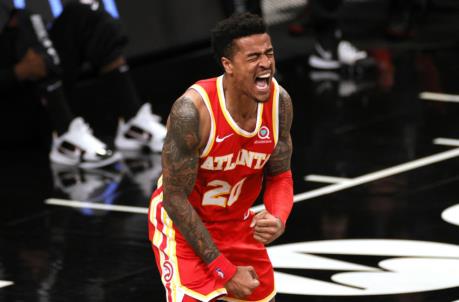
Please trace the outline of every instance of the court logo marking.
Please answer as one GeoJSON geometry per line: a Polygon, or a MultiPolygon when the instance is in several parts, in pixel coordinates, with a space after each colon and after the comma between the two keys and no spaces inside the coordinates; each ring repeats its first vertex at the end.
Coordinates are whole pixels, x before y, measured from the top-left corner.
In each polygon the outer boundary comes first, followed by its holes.
{"type": "Polygon", "coordinates": [[[459,286],[459,246],[444,243],[408,240],[363,239],[355,240],[337,240],[296,243],[270,247],[268,251],[275,270],[276,286],[279,293],[302,295],[329,296],[362,296],[399,294],[420,292],[445,289],[459,286]],[[308,277],[308,273],[319,270],[330,273],[329,280],[319,280],[314,277],[308,277]],[[358,263],[353,259],[366,259],[374,259],[374,264],[358,263]],[[341,260],[345,258],[353,261],[341,260]]]}
{"type": "Polygon", "coordinates": [[[443,220],[449,223],[459,226],[459,204],[457,205],[455,205],[448,208],[442,212],[441,216],[443,220]]]}

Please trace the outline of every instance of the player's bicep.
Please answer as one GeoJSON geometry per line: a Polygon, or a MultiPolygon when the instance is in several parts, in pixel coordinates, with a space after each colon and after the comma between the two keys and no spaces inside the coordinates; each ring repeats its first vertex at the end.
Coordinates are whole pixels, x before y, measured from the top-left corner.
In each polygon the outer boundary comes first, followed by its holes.
{"type": "Polygon", "coordinates": [[[267,165],[267,175],[276,175],[289,170],[290,166],[292,151],[292,142],[290,132],[291,127],[293,118],[293,111],[291,98],[285,90],[281,88],[279,100],[279,139],[277,143],[276,147],[267,165]]]}
{"type": "Polygon", "coordinates": [[[163,179],[164,193],[167,195],[181,194],[188,195],[193,188],[197,173],[199,157],[198,149],[200,140],[199,135],[199,114],[191,99],[185,96],[181,96],[174,104],[171,110],[168,122],[168,128],[162,155],[163,179]]]}

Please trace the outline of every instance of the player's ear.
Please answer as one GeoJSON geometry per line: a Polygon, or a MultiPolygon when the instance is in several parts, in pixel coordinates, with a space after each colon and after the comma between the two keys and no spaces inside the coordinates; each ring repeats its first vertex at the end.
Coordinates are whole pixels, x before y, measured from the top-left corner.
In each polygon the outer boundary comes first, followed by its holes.
{"type": "Polygon", "coordinates": [[[225,73],[230,74],[233,72],[233,68],[231,60],[225,57],[221,57],[221,63],[225,71],[225,73]]]}

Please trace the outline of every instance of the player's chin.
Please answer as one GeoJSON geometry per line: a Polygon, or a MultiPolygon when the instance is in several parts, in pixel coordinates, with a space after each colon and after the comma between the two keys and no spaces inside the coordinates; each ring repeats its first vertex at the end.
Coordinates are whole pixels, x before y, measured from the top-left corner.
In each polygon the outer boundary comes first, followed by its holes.
{"type": "Polygon", "coordinates": [[[267,93],[256,93],[254,97],[257,101],[258,102],[265,103],[269,101],[269,96],[270,96],[269,92],[267,93]]]}

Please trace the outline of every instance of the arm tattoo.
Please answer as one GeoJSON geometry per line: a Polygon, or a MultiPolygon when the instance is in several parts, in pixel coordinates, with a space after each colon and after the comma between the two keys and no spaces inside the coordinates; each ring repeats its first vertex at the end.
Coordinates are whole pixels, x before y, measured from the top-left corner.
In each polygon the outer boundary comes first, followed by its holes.
{"type": "Polygon", "coordinates": [[[287,92],[281,87],[279,99],[279,139],[276,146],[275,150],[271,156],[267,166],[267,175],[276,175],[286,171],[290,169],[290,164],[292,152],[292,143],[290,133],[293,117],[293,111],[291,99],[287,92]]]}
{"type": "Polygon", "coordinates": [[[188,200],[188,196],[191,192],[194,186],[197,174],[199,163],[199,145],[200,141],[199,132],[199,113],[195,106],[190,98],[183,96],[176,101],[172,107],[169,119],[168,131],[165,141],[162,155],[164,200],[163,205],[169,216],[187,241],[196,253],[205,263],[209,263],[219,255],[219,252],[201,219],[188,200]]]}

